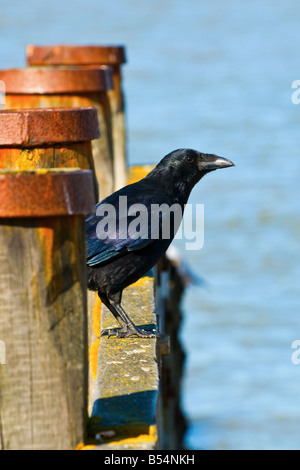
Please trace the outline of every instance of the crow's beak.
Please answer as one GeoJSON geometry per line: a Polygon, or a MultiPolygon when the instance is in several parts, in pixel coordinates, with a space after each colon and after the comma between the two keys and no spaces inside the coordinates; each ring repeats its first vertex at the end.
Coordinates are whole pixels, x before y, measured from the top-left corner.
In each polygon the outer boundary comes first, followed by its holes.
{"type": "Polygon", "coordinates": [[[225,158],[220,157],[213,155],[208,155],[204,165],[205,169],[209,171],[225,168],[235,166],[233,162],[225,158]]]}

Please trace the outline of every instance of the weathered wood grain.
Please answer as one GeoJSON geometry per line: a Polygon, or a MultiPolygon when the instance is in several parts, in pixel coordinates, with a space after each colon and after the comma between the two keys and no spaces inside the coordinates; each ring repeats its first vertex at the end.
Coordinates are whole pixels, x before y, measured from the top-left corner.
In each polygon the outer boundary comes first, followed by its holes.
{"type": "Polygon", "coordinates": [[[0,337],[6,344],[6,365],[0,365],[0,449],[74,449],[77,444],[85,439],[87,408],[87,323],[84,224],[83,215],[62,217],[27,219],[0,219],[0,337]]]}

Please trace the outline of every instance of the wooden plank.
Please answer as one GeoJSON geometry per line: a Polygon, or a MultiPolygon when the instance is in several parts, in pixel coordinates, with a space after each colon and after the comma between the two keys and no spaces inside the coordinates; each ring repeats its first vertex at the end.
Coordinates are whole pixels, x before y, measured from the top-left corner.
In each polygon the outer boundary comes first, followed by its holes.
{"type": "Polygon", "coordinates": [[[74,449],[78,443],[85,440],[87,408],[87,325],[84,223],[83,216],[31,219],[0,219],[0,337],[6,344],[6,364],[0,366],[0,428],[2,429],[0,447],[4,449],[53,449],[74,449]]]}

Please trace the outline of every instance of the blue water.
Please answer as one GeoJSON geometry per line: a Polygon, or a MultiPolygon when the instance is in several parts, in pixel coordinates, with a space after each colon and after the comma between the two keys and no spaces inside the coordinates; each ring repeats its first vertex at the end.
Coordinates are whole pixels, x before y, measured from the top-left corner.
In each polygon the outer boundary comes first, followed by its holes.
{"type": "MultiPolygon", "coordinates": [[[[188,355],[182,403],[190,421],[186,445],[195,449],[300,449],[300,367],[291,363],[291,343],[300,337],[300,205],[299,198],[300,176],[300,106],[292,103],[292,82],[300,78],[299,32],[300,28],[300,3],[296,0],[258,0],[243,2],[237,0],[185,1],[174,0],[154,1],[115,0],[111,2],[95,0],[53,0],[48,3],[32,0],[1,1],[0,26],[0,68],[17,67],[25,65],[25,46],[29,43],[109,43],[126,45],[129,59],[124,69],[129,139],[128,143],[130,163],[155,163],[170,150],[180,147],[192,147],[205,152],[213,152],[233,160],[237,167],[208,175],[192,193],[191,202],[205,204],[205,244],[200,252],[185,252],[184,256],[196,274],[204,279],[204,285],[189,287],[183,305],[185,313],[182,337],[188,355]]],[[[178,241],[176,246],[183,247],[183,242],[178,241]]]]}

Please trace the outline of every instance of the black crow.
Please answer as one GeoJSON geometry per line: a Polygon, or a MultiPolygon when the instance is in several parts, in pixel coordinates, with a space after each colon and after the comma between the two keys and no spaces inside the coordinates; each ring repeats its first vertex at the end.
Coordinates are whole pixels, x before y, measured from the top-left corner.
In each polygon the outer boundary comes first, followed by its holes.
{"type": "Polygon", "coordinates": [[[167,250],[175,235],[181,220],[183,212],[191,191],[195,184],[207,173],[219,169],[234,166],[231,161],[212,154],[206,154],[190,149],[178,149],[165,156],[155,168],[144,178],[136,183],[124,187],[97,204],[96,213],[86,217],[87,245],[88,288],[97,292],[101,300],[108,308],[119,323],[121,328],[107,331],[109,336],[113,334],[121,338],[133,336],[146,337],[152,337],[156,335],[135,326],[121,306],[122,293],[125,288],[135,282],[150,270],[167,250]],[[171,206],[176,210],[170,211],[171,206]],[[152,217],[155,212],[157,217],[152,217]]]}

